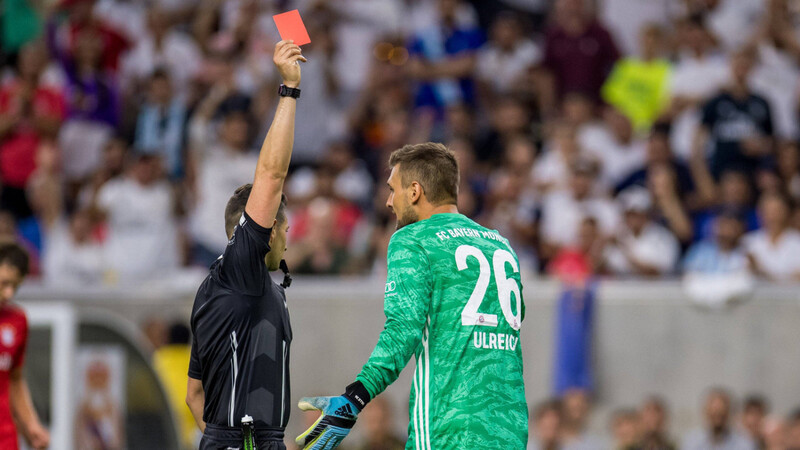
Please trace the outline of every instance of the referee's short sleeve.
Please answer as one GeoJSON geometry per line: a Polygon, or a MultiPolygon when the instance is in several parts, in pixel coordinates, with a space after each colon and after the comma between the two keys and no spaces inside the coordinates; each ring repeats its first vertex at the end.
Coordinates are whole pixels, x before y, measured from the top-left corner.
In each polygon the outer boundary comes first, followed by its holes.
{"type": "Polygon", "coordinates": [[[262,295],[268,271],[264,259],[270,249],[269,242],[272,229],[263,227],[251,219],[248,214],[244,212],[223,254],[219,272],[221,281],[229,288],[246,295],[262,295]]]}
{"type": "Polygon", "coordinates": [[[195,379],[202,379],[202,366],[200,362],[199,357],[197,353],[197,341],[193,336],[192,342],[189,367],[188,372],[188,377],[195,379]]]}

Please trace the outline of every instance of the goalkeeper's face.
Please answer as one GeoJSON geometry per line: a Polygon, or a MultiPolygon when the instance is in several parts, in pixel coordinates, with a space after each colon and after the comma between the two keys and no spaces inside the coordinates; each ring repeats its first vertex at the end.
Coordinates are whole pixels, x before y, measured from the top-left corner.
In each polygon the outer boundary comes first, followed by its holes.
{"type": "Polygon", "coordinates": [[[402,185],[401,177],[399,173],[398,166],[394,166],[387,182],[390,192],[386,204],[386,206],[392,210],[396,216],[397,220],[396,230],[405,226],[419,221],[419,216],[414,207],[413,202],[415,195],[418,199],[419,194],[414,192],[415,188],[413,183],[405,188],[402,185]]]}

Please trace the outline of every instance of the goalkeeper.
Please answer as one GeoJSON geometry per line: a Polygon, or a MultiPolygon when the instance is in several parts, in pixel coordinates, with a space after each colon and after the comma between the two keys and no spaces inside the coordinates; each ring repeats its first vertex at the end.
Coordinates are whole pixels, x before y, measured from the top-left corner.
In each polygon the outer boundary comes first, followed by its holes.
{"type": "Polygon", "coordinates": [[[524,314],[518,260],[507,239],[458,213],[456,205],[459,171],[453,153],[440,143],[406,145],[392,154],[389,161],[392,170],[388,182],[391,191],[387,203],[397,217],[397,230],[392,237],[388,249],[388,271],[384,303],[386,322],[372,355],[342,396],[305,398],[299,402],[302,409],[319,409],[323,413],[318,421],[296,440],[304,449],[331,449],[336,447],[352,428],[361,409],[394,382],[410,358],[414,356],[416,364],[409,406],[408,449],[522,449],[526,447],[528,422],[519,331],[524,314]]]}

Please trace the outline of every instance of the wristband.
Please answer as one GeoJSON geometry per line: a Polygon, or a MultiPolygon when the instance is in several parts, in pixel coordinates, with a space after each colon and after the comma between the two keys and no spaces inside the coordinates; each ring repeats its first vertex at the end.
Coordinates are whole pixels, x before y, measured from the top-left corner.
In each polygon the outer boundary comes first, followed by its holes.
{"type": "Polygon", "coordinates": [[[279,87],[278,92],[279,96],[284,97],[290,97],[295,99],[299,99],[301,91],[299,88],[292,88],[282,84],[279,87]]]}
{"type": "Polygon", "coordinates": [[[346,398],[352,403],[361,411],[371,399],[369,393],[360,381],[355,381],[355,382],[347,386],[343,395],[346,398]]]}

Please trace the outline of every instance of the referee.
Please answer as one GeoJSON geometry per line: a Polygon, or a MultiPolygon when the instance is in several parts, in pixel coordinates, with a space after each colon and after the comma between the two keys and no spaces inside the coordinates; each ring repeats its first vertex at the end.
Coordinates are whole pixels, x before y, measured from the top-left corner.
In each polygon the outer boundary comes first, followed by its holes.
{"type": "Polygon", "coordinates": [[[273,60],[282,78],[278,107],[260,153],[253,183],[238,188],[229,201],[225,211],[225,224],[229,242],[222,256],[212,264],[209,274],[198,290],[191,315],[193,336],[186,401],[203,434],[199,450],[221,450],[244,447],[245,430],[253,430],[258,450],[284,449],[283,434],[289,415],[289,381],[288,372],[289,348],[292,337],[284,290],[286,284],[279,286],[270,279],[269,272],[280,268],[286,271],[282,259],[286,244],[287,223],[282,189],[289,165],[293,143],[295,113],[301,77],[299,62],[306,62],[299,47],[291,41],[282,41],[276,44],[273,60]],[[252,428],[243,426],[245,416],[252,419],[252,428]]]}

